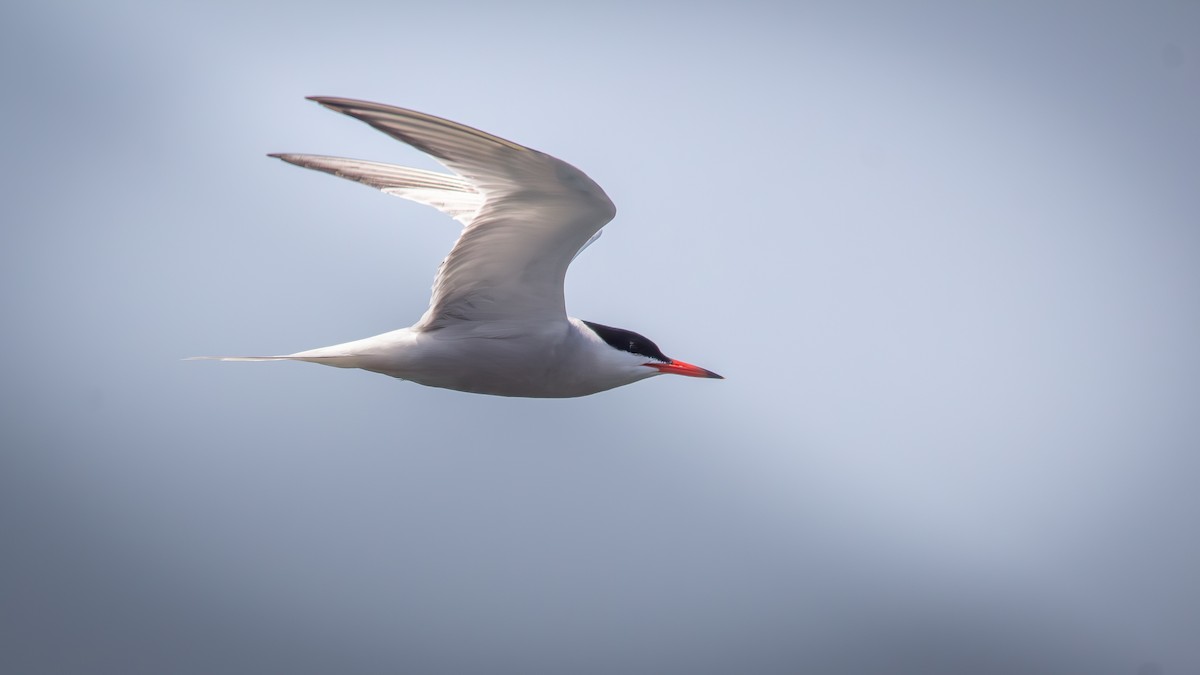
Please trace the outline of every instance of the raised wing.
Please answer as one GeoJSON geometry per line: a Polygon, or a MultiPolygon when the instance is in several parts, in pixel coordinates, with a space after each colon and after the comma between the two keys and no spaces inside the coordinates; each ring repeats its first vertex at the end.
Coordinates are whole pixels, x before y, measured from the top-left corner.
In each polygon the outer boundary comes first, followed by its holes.
{"type": "Polygon", "coordinates": [[[430,308],[414,328],[431,331],[459,321],[566,321],[563,283],[569,262],[615,214],[615,207],[601,188],[581,171],[549,155],[460,124],[415,111],[350,99],[311,97],[324,106],[356,118],[434,157],[458,176],[361,161],[281,154],[286,161],[350,178],[440,208],[468,224],[439,269],[433,289],[430,308]],[[475,212],[469,216],[463,208],[481,198],[475,212]]]}

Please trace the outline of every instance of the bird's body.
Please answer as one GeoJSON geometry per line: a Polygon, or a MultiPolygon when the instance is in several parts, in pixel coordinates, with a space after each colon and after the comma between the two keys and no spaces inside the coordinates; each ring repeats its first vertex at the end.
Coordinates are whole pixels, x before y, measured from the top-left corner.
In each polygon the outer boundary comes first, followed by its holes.
{"type": "MultiPolygon", "coordinates": [[[[523,397],[554,398],[583,396],[630,383],[624,369],[628,357],[603,344],[581,320],[571,318],[567,324],[544,324],[528,325],[496,323],[477,325],[461,324],[430,332],[406,328],[350,342],[279,357],[223,357],[227,360],[298,360],[345,368],[357,368],[427,385],[473,393],[523,397]],[[462,367],[466,359],[471,367],[462,367]]],[[[631,373],[641,379],[658,374],[654,369],[642,368],[631,373]]]]}
{"type": "Polygon", "coordinates": [[[429,309],[414,326],[355,341],[286,355],[245,357],[202,357],[226,360],[291,360],[372,371],[434,387],[491,395],[556,398],[588,395],[664,373],[720,378],[714,373],[664,356],[654,343],[635,333],[566,316],[563,283],[569,263],[616,213],[604,190],[579,170],[551,156],[459,124],[414,111],[355,100],[316,97],[322,105],[357,118],[433,156],[457,174],[445,174],[359,160],[296,154],[272,155],[286,161],[361,182],[389,193],[438,208],[467,226],[438,271],[429,309]]]}

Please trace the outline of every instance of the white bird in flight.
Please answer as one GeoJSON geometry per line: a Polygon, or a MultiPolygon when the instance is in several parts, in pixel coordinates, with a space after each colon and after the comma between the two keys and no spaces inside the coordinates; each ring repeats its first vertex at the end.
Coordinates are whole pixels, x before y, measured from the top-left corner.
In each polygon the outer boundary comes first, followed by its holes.
{"type": "Polygon", "coordinates": [[[413,326],[350,342],[286,355],[244,357],[194,357],[231,361],[300,361],[371,371],[433,387],[500,396],[561,398],[589,395],[662,374],[723,379],[714,372],[665,356],[654,342],[635,332],[569,317],[565,311],[564,280],[570,261],[600,235],[601,228],[615,216],[615,207],[601,188],[582,172],[560,159],[461,124],[415,111],[363,101],[330,97],[309,97],[321,105],[359,120],[433,157],[454,173],[448,174],[362,160],[302,154],[272,154],[286,162],[364,183],[384,192],[437,208],[466,226],[436,274],[429,310],[413,326]]]}

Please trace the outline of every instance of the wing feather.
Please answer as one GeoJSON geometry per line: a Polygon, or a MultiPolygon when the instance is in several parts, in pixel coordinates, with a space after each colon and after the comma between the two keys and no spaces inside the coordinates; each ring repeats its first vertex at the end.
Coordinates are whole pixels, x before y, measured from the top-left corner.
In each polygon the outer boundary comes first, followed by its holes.
{"type": "Polygon", "coordinates": [[[469,225],[484,202],[483,196],[467,181],[459,176],[370,161],[314,155],[281,153],[269,155],[295,165],[320,171],[365,184],[387,193],[439,209],[465,225],[469,225]]]}

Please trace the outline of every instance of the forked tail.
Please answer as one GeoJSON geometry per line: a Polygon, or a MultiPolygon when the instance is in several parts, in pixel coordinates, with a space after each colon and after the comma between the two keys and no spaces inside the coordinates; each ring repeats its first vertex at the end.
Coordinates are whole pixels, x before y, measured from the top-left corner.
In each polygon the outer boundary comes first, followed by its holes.
{"type": "Polygon", "coordinates": [[[296,354],[294,355],[262,356],[198,356],[188,357],[183,360],[207,360],[236,362],[267,361],[302,361],[343,368],[353,368],[360,367],[360,358],[353,355],[308,355],[296,354]]]}

